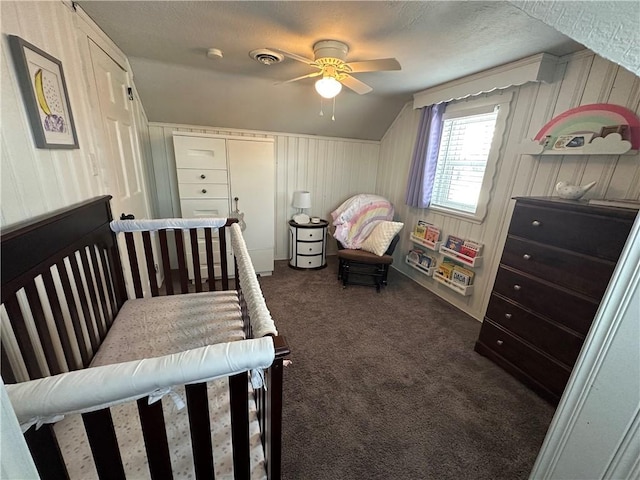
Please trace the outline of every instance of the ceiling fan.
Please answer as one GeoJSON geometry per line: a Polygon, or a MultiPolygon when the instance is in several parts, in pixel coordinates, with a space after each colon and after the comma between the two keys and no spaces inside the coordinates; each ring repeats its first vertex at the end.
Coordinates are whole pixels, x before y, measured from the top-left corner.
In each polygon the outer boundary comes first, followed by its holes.
{"type": "Polygon", "coordinates": [[[366,72],[401,70],[399,62],[394,58],[378,59],[346,63],[345,59],[349,50],[347,45],[339,41],[331,40],[324,40],[313,44],[314,60],[300,56],[296,54],[274,48],[272,49],[290,58],[309,65],[319,70],[281,83],[289,83],[308,78],[322,76],[315,84],[316,91],[325,98],[334,98],[341,90],[343,85],[361,95],[371,92],[373,88],[352,76],[352,74],[366,72]]]}

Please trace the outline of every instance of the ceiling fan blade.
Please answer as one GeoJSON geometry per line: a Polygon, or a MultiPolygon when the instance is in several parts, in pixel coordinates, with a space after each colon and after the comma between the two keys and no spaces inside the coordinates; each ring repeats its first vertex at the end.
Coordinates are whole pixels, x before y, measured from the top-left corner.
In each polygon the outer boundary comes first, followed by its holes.
{"type": "Polygon", "coordinates": [[[384,71],[401,70],[401,67],[398,61],[394,58],[388,58],[384,59],[380,59],[356,62],[350,62],[346,64],[351,68],[353,73],[364,72],[380,71],[384,71]]]}
{"type": "Polygon", "coordinates": [[[318,76],[322,75],[322,71],[317,71],[319,72],[315,72],[305,75],[301,76],[285,81],[276,83],[277,85],[290,83],[307,78],[315,77],[318,76]]]}
{"type": "Polygon", "coordinates": [[[289,52],[276,48],[269,48],[269,50],[274,50],[272,51],[278,52],[290,58],[309,65],[315,65],[315,61],[299,55],[289,52]]]}
{"type": "Polygon", "coordinates": [[[361,95],[369,93],[373,90],[370,86],[351,76],[347,76],[341,80],[341,83],[352,90],[361,95]]]}

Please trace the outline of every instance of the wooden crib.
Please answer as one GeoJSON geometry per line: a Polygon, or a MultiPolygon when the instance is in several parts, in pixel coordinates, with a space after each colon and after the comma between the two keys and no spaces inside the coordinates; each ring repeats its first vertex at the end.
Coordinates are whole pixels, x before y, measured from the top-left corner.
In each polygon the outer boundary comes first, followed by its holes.
{"type": "MultiPolygon", "coordinates": [[[[62,434],[54,426],[56,415],[81,412],[81,422],[98,478],[138,478],[124,467],[122,439],[116,432],[112,411],[124,403],[135,409],[143,444],[138,446],[150,478],[177,478],[183,474],[174,470],[165,419],[168,396],[152,404],[151,394],[181,391],[186,398],[190,452],[188,472],[198,479],[224,478],[213,465],[219,454],[213,447],[211,383],[223,384],[228,398],[228,421],[231,447],[232,479],[280,478],[282,407],[283,358],[290,353],[284,337],[278,336],[263,299],[236,219],[229,219],[217,228],[190,228],[183,231],[171,226],[124,233],[120,241],[126,248],[130,273],[125,273],[119,252],[117,235],[111,229],[110,196],[102,196],[3,230],[1,241],[2,263],[2,339],[1,358],[2,376],[21,424],[38,423],[26,430],[25,437],[40,476],[44,479],[69,478],[70,461],[57,438],[62,434]],[[209,345],[196,335],[186,352],[176,351],[175,345],[149,359],[142,359],[122,332],[130,328],[118,314],[127,309],[137,313],[139,302],[156,303],[165,294],[186,305],[205,302],[207,315],[215,310],[216,299],[233,299],[227,306],[234,332],[223,344],[209,345]],[[53,396],[41,399],[39,387],[54,380],[96,393],[96,404],[52,407],[67,400],[53,396]],[[124,356],[125,362],[92,364],[119,324],[122,328],[111,349],[124,356]],[[259,443],[264,459],[259,470],[250,465],[250,424],[259,432],[259,443]],[[270,353],[268,362],[233,356],[238,347],[249,351],[257,344],[270,353]],[[114,369],[131,377],[131,386],[113,386],[114,369]],[[170,249],[174,245],[178,263],[177,279],[169,264],[170,249]],[[138,382],[138,374],[152,365],[158,373],[138,382]],[[264,388],[251,388],[250,377],[263,377],[264,388]],[[193,367],[184,364],[188,355],[198,356],[201,364],[193,367]],[[227,241],[232,241],[235,260],[227,261],[227,241]],[[216,281],[204,280],[199,266],[203,258],[207,260],[206,277],[216,281]],[[110,390],[134,389],[116,399],[110,390]],[[25,414],[22,403],[41,402],[25,414]],[[127,284],[138,300],[128,300],[127,284]],[[221,375],[227,357],[233,365],[221,375]],[[187,262],[194,264],[190,281],[187,262]],[[172,384],[177,377],[183,384],[172,384]]],[[[181,330],[180,319],[169,315],[169,322],[181,330]]],[[[139,335],[142,342],[152,343],[152,339],[139,335]]],[[[148,319],[158,328],[155,315],[148,319]]],[[[212,327],[208,319],[201,329],[212,327]]]]}

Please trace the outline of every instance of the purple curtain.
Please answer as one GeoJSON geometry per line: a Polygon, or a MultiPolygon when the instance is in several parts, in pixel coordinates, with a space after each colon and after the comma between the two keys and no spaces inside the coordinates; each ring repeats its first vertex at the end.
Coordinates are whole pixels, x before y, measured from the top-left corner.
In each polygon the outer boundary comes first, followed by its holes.
{"type": "Polygon", "coordinates": [[[415,146],[406,190],[405,203],[412,207],[427,208],[430,204],[435,174],[442,127],[442,117],[446,107],[446,103],[441,103],[423,108],[419,125],[418,134],[415,146]]]}

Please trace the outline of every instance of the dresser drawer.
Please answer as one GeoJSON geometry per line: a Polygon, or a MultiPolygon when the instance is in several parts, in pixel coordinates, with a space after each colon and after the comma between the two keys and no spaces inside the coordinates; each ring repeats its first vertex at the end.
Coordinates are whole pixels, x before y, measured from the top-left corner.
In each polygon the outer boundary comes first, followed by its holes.
{"type": "Polygon", "coordinates": [[[564,287],[585,294],[599,301],[603,295],[616,264],[610,261],[590,257],[512,237],[508,237],[503,252],[501,263],[564,287]]]}
{"type": "Polygon", "coordinates": [[[310,255],[322,254],[323,245],[323,241],[316,241],[314,242],[298,242],[296,248],[297,254],[310,255]]]}
{"type": "Polygon", "coordinates": [[[544,319],[493,293],[490,300],[486,315],[493,322],[502,326],[511,333],[525,340],[539,348],[561,362],[568,366],[573,366],[583,344],[583,338],[544,319]]]}
{"type": "Polygon", "coordinates": [[[229,214],[229,202],[227,198],[223,199],[182,199],[181,202],[182,217],[185,218],[211,217],[218,218],[227,218],[229,214]]]}
{"type": "Polygon", "coordinates": [[[210,183],[221,184],[228,184],[227,170],[197,169],[177,169],[177,176],[179,184],[191,183],[198,184],[210,183]]]}
{"type": "Polygon", "coordinates": [[[617,261],[631,227],[631,222],[616,218],[573,211],[566,211],[554,208],[548,208],[517,203],[512,218],[509,234],[585,254],[594,256],[613,261],[617,261]]]}
{"type": "Polygon", "coordinates": [[[478,342],[501,357],[517,369],[548,389],[557,396],[561,396],[570,375],[570,369],[561,365],[531,346],[519,340],[499,326],[494,324],[489,320],[485,319],[481,328],[478,342]]]}
{"type": "Polygon", "coordinates": [[[186,184],[179,184],[179,194],[181,199],[189,198],[196,199],[200,198],[207,199],[211,198],[224,199],[226,200],[229,196],[228,187],[226,184],[214,184],[208,183],[198,184],[188,183],[186,184]]]}
{"type": "Polygon", "coordinates": [[[207,137],[185,136],[177,135],[173,137],[177,168],[206,169],[227,169],[226,141],[222,139],[207,137]]]}
{"type": "Polygon", "coordinates": [[[318,241],[323,240],[324,228],[297,228],[297,241],[318,241]]]}
{"type": "Polygon", "coordinates": [[[587,334],[598,307],[599,303],[580,296],[546,284],[533,277],[528,276],[500,265],[494,287],[494,291],[535,312],[567,327],[583,335],[587,334]]]}

